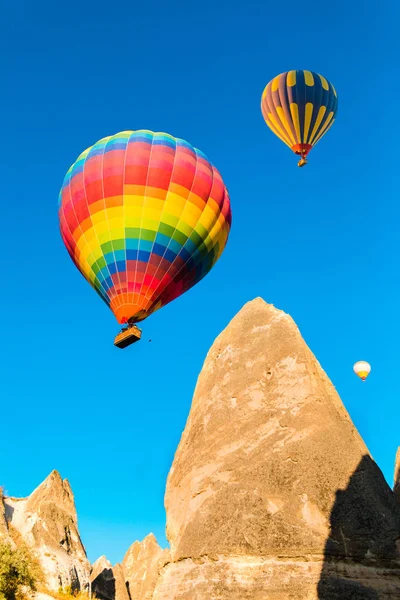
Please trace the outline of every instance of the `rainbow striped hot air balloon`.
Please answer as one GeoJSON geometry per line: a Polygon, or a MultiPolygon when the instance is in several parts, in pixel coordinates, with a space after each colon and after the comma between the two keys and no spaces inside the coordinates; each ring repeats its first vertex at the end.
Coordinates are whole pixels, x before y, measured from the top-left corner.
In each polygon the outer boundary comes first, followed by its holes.
{"type": "Polygon", "coordinates": [[[231,212],[229,196],[221,176],[204,154],[184,141],[163,133],[140,130],[127,131],[102,139],[80,155],[67,173],[59,197],[59,219],[62,238],[75,265],[111,309],[119,323],[133,324],[142,320],[192,287],[207,274],[221,255],[226,245],[231,223],[231,212]]]}
{"type": "Polygon", "coordinates": [[[263,116],[269,128],[301,158],[298,164],[301,168],[307,163],[306,156],[332,125],[336,116],[338,105],[337,93],[332,84],[321,75],[310,71],[294,70],[280,74],[268,83],[262,95],[261,108],[263,116]]]}

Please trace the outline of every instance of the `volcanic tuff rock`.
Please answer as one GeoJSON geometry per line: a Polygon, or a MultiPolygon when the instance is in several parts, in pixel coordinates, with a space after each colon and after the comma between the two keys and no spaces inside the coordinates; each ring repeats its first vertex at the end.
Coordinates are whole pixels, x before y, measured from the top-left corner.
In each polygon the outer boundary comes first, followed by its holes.
{"type": "Polygon", "coordinates": [[[113,567],[106,557],[102,556],[93,564],[93,568],[91,576],[92,588],[92,594],[97,598],[101,600],[130,600],[130,597],[127,588],[122,567],[118,564],[113,567]]]}
{"type": "Polygon", "coordinates": [[[157,581],[159,570],[168,559],[169,554],[168,550],[162,550],[158,544],[153,534],[149,534],[142,542],[135,541],[129,549],[125,556],[122,564],[128,589],[132,600],[152,600],[154,589],[157,581]]]}
{"type": "Polygon", "coordinates": [[[77,526],[77,517],[73,495],[68,481],[62,479],[58,471],[53,471],[41,485],[26,499],[4,497],[5,514],[8,525],[18,531],[28,546],[35,551],[42,566],[46,579],[47,586],[55,591],[62,587],[70,586],[74,589],[87,589],[89,583],[90,565],[80,538],[77,526]]]}
{"type": "Polygon", "coordinates": [[[395,496],[399,503],[400,503],[400,446],[397,451],[395,465],[394,489],[395,496]]]}
{"type": "Polygon", "coordinates": [[[305,343],[291,317],[258,298],[245,306],[215,341],[208,354],[198,381],[189,417],[168,478],[165,500],[167,515],[167,533],[171,546],[171,562],[164,567],[156,587],[154,600],[313,600],[319,598],[327,600],[380,600],[400,597],[400,509],[380,470],[375,464],[330,381],[305,343]]]}
{"type": "Polygon", "coordinates": [[[91,577],[92,585],[92,592],[101,600],[147,600],[152,600],[155,587],[160,570],[168,560],[169,552],[160,548],[153,534],[149,534],[142,542],[136,541],[128,550],[121,565],[112,566],[110,562],[103,556],[94,563],[91,577]]]}
{"type": "Polygon", "coordinates": [[[8,529],[5,516],[5,512],[4,497],[2,488],[0,486],[0,535],[1,537],[6,536],[8,536],[8,529]]]}

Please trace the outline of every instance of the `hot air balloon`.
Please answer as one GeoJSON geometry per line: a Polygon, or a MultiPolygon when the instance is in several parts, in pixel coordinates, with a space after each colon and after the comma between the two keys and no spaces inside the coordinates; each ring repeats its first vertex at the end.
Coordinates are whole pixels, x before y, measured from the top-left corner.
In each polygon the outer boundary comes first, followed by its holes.
{"type": "Polygon", "coordinates": [[[303,167],[307,162],[307,155],[332,125],[336,117],[338,102],[336,90],[330,82],[321,75],[310,71],[294,70],[280,74],[268,83],[262,95],[261,108],[264,119],[271,130],[300,157],[298,167],[303,167]]]}
{"type": "Polygon", "coordinates": [[[362,381],[365,381],[369,374],[371,370],[371,368],[370,364],[364,361],[359,361],[354,364],[354,365],[353,369],[356,375],[362,379],[362,381]]]}
{"type": "Polygon", "coordinates": [[[117,347],[124,347],[140,339],[141,330],[135,325],[191,288],[207,274],[221,255],[227,242],[231,223],[231,210],[228,192],[219,173],[203,153],[184,141],[163,133],[140,130],[126,131],[104,138],[82,153],[66,174],[59,197],[59,220],[62,239],[75,265],[111,310],[119,323],[125,326],[114,342],[117,347]]]}

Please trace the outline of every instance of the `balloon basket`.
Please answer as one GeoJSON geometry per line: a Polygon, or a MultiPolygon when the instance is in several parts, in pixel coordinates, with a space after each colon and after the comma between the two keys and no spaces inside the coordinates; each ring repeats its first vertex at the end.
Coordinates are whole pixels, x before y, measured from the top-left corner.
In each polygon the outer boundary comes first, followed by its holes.
{"type": "Polygon", "coordinates": [[[123,349],[127,347],[140,340],[142,332],[136,325],[130,325],[125,328],[115,337],[114,344],[117,347],[123,349]]]}

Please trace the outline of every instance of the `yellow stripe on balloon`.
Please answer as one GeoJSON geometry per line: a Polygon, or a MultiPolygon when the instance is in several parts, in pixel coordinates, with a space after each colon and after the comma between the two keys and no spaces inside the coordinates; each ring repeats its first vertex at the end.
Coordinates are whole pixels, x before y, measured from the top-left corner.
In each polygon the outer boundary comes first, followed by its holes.
{"type": "Polygon", "coordinates": [[[90,268],[86,260],[84,259],[79,258],[77,261],[82,272],[87,280],[89,280],[88,275],[89,270],[90,268]]]}
{"type": "Polygon", "coordinates": [[[155,221],[160,222],[161,214],[162,210],[161,208],[157,209],[159,208],[146,207],[146,208],[143,212],[143,218],[146,219],[154,220],[155,221]]]}
{"type": "Polygon", "coordinates": [[[212,227],[214,222],[216,218],[216,215],[207,204],[204,208],[200,215],[200,217],[198,223],[200,223],[208,232],[211,227],[212,227]]]}
{"type": "Polygon", "coordinates": [[[86,240],[89,245],[94,241],[95,242],[97,241],[95,228],[92,226],[86,230],[85,235],[86,240]]]}
{"type": "Polygon", "coordinates": [[[99,242],[100,245],[102,245],[110,241],[110,232],[108,227],[107,227],[102,231],[97,230],[99,242]]]}
{"type": "Polygon", "coordinates": [[[125,233],[124,220],[121,218],[114,218],[109,220],[108,225],[109,223],[110,233],[110,239],[120,239],[121,237],[125,237],[125,233]]]}
{"type": "Polygon", "coordinates": [[[309,102],[306,104],[305,111],[304,130],[302,143],[308,143],[309,130],[313,112],[313,104],[309,102]]]}
{"type": "Polygon", "coordinates": [[[148,206],[150,209],[157,210],[160,214],[163,209],[167,192],[166,190],[160,190],[148,186],[146,194],[146,211],[148,206]]]}
{"type": "Polygon", "coordinates": [[[116,139],[128,139],[132,133],[132,131],[126,130],[124,131],[123,131],[113,135],[113,138],[116,139]]]}
{"type": "Polygon", "coordinates": [[[102,252],[99,243],[98,243],[96,231],[92,228],[87,231],[80,236],[76,243],[77,247],[80,252],[85,253],[89,250],[93,257],[93,262],[102,256],[102,252]]]}
{"type": "Polygon", "coordinates": [[[293,87],[296,83],[296,71],[294,70],[290,71],[289,70],[287,77],[287,84],[289,87],[293,87]]]}
{"type": "Polygon", "coordinates": [[[92,265],[94,263],[103,255],[102,250],[98,241],[97,236],[94,236],[91,241],[87,243],[88,255],[85,256],[92,265]]]}
{"type": "Polygon", "coordinates": [[[291,145],[289,141],[286,136],[279,127],[275,126],[274,122],[272,121],[273,117],[273,116],[270,112],[268,115],[268,121],[266,118],[266,122],[268,126],[275,134],[279,138],[289,147],[291,147],[291,145]]]}
{"type": "Polygon", "coordinates": [[[107,217],[106,211],[103,207],[103,209],[91,215],[92,222],[95,226],[99,223],[106,221],[107,217]]]}
{"type": "Polygon", "coordinates": [[[272,82],[272,92],[277,91],[279,87],[279,82],[281,75],[279,75],[275,77],[272,82]]]}
{"type": "Polygon", "coordinates": [[[297,138],[296,141],[297,143],[301,143],[300,124],[299,119],[299,115],[298,106],[295,102],[290,104],[290,109],[293,123],[295,128],[297,138]]]}
{"type": "Polygon", "coordinates": [[[81,255],[80,258],[81,260],[86,262],[89,265],[93,264],[96,262],[92,259],[91,261],[90,259],[92,255],[90,250],[86,245],[86,247],[82,249],[81,255]]]}
{"type": "Polygon", "coordinates": [[[316,137],[314,141],[313,145],[315,145],[332,125],[334,121],[333,116],[334,112],[330,112],[323,126],[316,137]]]}
{"type": "MultiPolygon", "coordinates": [[[[190,210],[190,206],[188,202],[188,205],[183,212],[181,218],[193,229],[197,223],[199,218],[199,214],[197,214],[190,210]]],[[[200,210],[199,213],[201,212],[200,210]]]]}
{"type": "MultiPolygon", "coordinates": [[[[143,196],[132,193],[127,189],[124,193],[124,207],[125,209],[138,208],[138,202],[142,197],[143,196]]],[[[129,186],[125,186],[126,189],[129,186]]]]}
{"type": "Polygon", "coordinates": [[[313,74],[309,71],[305,70],[304,72],[305,84],[310,87],[314,86],[314,79],[313,74]]]}
{"type": "Polygon", "coordinates": [[[92,256],[94,260],[94,262],[102,258],[104,254],[99,244],[98,241],[95,247],[92,247],[92,256]]]}
{"type": "MultiPolygon", "coordinates": [[[[172,190],[173,184],[170,184],[165,200],[164,205],[164,210],[162,218],[162,222],[174,228],[178,228],[181,216],[187,203],[187,197],[189,193],[188,189],[182,189],[182,193],[184,196],[172,190]]],[[[178,189],[177,185],[174,189],[178,189]]]]}
{"type": "Polygon", "coordinates": [[[334,93],[335,97],[337,97],[337,93],[335,87],[331,84],[332,89],[334,93]]]}
{"type": "MultiPolygon", "coordinates": [[[[100,223],[97,223],[95,227],[97,235],[103,240],[105,235],[108,236],[110,235],[109,226],[107,221],[104,221],[100,223]]],[[[103,243],[105,242],[100,242],[103,243]]]]}
{"type": "Polygon", "coordinates": [[[127,203],[124,206],[125,214],[130,218],[136,218],[140,217],[141,213],[141,207],[138,207],[135,203],[135,196],[130,196],[128,202],[128,198],[126,195],[123,201],[127,203]]]}
{"type": "Polygon", "coordinates": [[[171,201],[166,209],[167,214],[179,218],[177,219],[181,218],[181,215],[184,208],[184,203],[180,208],[176,203],[172,202],[171,201]]]}
{"type": "Polygon", "coordinates": [[[119,218],[123,221],[123,207],[121,206],[112,206],[107,208],[106,207],[105,211],[107,215],[107,220],[109,221],[112,219],[119,218]]]}
{"type": "Polygon", "coordinates": [[[176,227],[179,221],[179,217],[175,216],[177,215],[167,214],[165,214],[164,221],[164,223],[174,228],[176,227]]]}
{"type": "Polygon", "coordinates": [[[369,373],[368,371],[358,371],[357,374],[360,378],[368,378],[366,377],[370,374],[369,373]]]}
{"type": "Polygon", "coordinates": [[[326,106],[321,106],[319,109],[318,115],[313,129],[310,137],[309,144],[313,144],[314,137],[316,134],[324,116],[326,112],[326,106]]]}
{"type": "Polygon", "coordinates": [[[296,143],[292,131],[286,119],[283,108],[281,107],[276,107],[276,110],[279,117],[285,129],[292,144],[293,145],[297,144],[296,143]]]}
{"type": "Polygon", "coordinates": [[[151,219],[145,216],[144,216],[141,222],[141,229],[149,231],[157,232],[158,230],[159,225],[160,221],[158,220],[151,219]]]}
{"type": "MultiPolygon", "coordinates": [[[[268,113],[268,117],[271,122],[274,126],[276,135],[290,147],[291,147],[290,139],[288,137],[285,131],[283,131],[272,113],[268,113]]],[[[267,120],[267,123],[270,127],[270,124],[267,120]]]]}
{"type": "Polygon", "coordinates": [[[194,229],[187,224],[182,221],[179,221],[176,227],[176,230],[182,233],[188,237],[189,237],[193,230],[194,229]]]}
{"type": "Polygon", "coordinates": [[[328,91],[329,89],[329,85],[326,79],[321,75],[319,75],[323,88],[328,91]]]}

